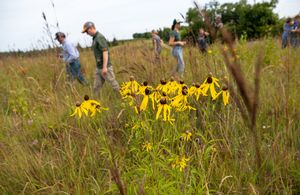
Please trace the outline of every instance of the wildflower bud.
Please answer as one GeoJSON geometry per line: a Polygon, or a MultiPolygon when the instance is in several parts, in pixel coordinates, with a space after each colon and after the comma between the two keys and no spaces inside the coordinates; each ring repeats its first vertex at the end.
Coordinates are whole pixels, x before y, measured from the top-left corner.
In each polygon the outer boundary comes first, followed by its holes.
{"type": "Polygon", "coordinates": [[[166,85],[168,83],[163,79],[160,80],[160,81],[162,85],[166,85]]]}
{"type": "Polygon", "coordinates": [[[211,76],[210,75],[207,79],[207,83],[209,84],[213,83],[211,82],[213,81],[211,76]]]}
{"type": "Polygon", "coordinates": [[[183,88],[182,91],[182,95],[187,95],[188,93],[187,89],[183,88]]]}
{"type": "Polygon", "coordinates": [[[184,84],[185,83],[184,80],[180,80],[180,84],[184,84]]]}
{"type": "Polygon", "coordinates": [[[144,81],[143,84],[143,86],[148,86],[148,82],[146,81],[144,81]]]}
{"type": "Polygon", "coordinates": [[[77,102],[76,105],[76,107],[80,107],[81,105],[81,103],[77,102]]]}
{"type": "Polygon", "coordinates": [[[87,95],[85,95],[84,98],[85,101],[89,100],[89,96],[87,95]]]}
{"type": "Polygon", "coordinates": [[[134,76],[130,76],[129,80],[132,81],[134,81],[134,79],[135,81],[134,76]]]}
{"type": "Polygon", "coordinates": [[[222,89],[222,91],[227,91],[228,90],[228,86],[223,86],[222,89]]]}
{"type": "Polygon", "coordinates": [[[166,104],[167,102],[166,98],[161,98],[160,100],[160,104],[166,104]]]}
{"type": "Polygon", "coordinates": [[[197,84],[193,83],[192,82],[192,86],[195,86],[197,84]]]}
{"type": "Polygon", "coordinates": [[[162,96],[164,96],[164,97],[168,95],[164,92],[162,92],[162,96]]]}
{"type": "Polygon", "coordinates": [[[148,95],[152,94],[151,93],[151,90],[147,87],[145,90],[145,94],[148,95]]]}
{"type": "Polygon", "coordinates": [[[200,88],[200,84],[196,84],[195,86],[196,88],[200,88]]]}
{"type": "Polygon", "coordinates": [[[174,81],[174,77],[172,76],[170,79],[171,83],[172,82],[174,81]]]}
{"type": "Polygon", "coordinates": [[[100,105],[96,105],[96,109],[100,109],[101,106],[100,105]]]}

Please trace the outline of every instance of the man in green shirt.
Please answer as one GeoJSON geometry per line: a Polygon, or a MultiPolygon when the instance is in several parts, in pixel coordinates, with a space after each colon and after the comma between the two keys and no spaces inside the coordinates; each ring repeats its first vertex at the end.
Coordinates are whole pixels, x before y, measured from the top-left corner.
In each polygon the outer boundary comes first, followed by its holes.
{"type": "Polygon", "coordinates": [[[86,33],[92,37],[93,37],[92,50],[93,48],[95,58],[96,60],[96,70],[94,84],[94,91],[97,95],[105,81],[108,81],[111,85],[114,90],[118,92],[119,92],[119,85],[115,78],[115,77],[110,59],[110,54],[108,45],[107,41],[103,35],[97,31],[93,22],[86,22],[83,27],[82,33],[86,33]]]}

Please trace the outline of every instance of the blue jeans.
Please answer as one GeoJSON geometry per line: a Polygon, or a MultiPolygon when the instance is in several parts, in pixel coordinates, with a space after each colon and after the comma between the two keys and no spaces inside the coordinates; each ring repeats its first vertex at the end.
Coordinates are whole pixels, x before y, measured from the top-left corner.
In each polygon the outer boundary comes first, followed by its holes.
{"type": "Polygon", "coordinates": [[[79,59],[77,59],[71,63],[67,64],[66,70],[67,72],[67,74],[71,81],[72,80],[77,79],[80,83],[86,85],[87,83],[86,79],[85,78],[82,74],[80,70],[80,66],[81,67],[79,59]]]}
{"type": "Polygon", "coordinates": [[[177,63],[176,70],[172,71],[175,72],[175,71],[179,73],[180,77],[183,77],[183,73],[184,73],[185,66],[183,58],[183,48],[180,46],[175,46],[172,51],[172,55],[177,59],[177,63]]]}
{"type": "Polygon", "coordinates": [[[290,43],[290,38],[289,34],[284,32],[282,35],[282,48],[286,48],[290,43]]]}

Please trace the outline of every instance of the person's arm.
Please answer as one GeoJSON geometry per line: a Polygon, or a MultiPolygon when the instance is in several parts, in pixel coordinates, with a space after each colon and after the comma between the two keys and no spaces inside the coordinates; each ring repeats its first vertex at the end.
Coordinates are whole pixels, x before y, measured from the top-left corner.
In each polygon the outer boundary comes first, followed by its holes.
{"type": "Polygon", "coordinates": [[[99,50],[102,51],[103,62],[102,67],[102,75],[105,76],[106,76],[107,72],[108,60],[108,44],[106,40],[104,39],[106,38],[98,38],[97,42],[98,44],[99,50]]]}
{"type": "Polygon", "coordinates": [[[103,54],[103,62],[102,75],[105,76],[106,76],[107,72],[108,57],[108,51],[106,50],[107,51],[103,51],[102,56],[103,54]]]}

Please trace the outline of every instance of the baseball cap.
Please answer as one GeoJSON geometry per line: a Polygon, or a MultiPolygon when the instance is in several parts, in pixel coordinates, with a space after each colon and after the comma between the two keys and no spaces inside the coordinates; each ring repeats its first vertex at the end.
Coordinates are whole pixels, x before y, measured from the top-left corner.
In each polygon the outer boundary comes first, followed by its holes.
{"type": "Polygon", "coordinates": [[[91,27],[95,27],[94,23],[89,21],[85,23],[84,22],[82,33],[84,33],[91,27]]]}
{"type": "Polygon", "coordinates": [[[65,37],[65,34],[62,32],[58,32],[55,34],[55,38],[54,39],[56,40],[60,37],[65,37]]]}
{"type": "Polygon", "coordinates": [[[179,23],[184,23],[178,19],[174,19],[173,21],[173,25],[175,25],[179,23]]]}

